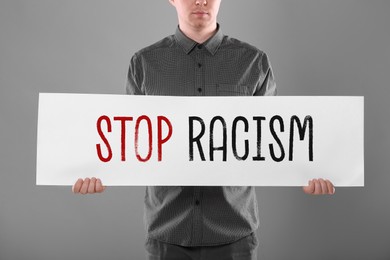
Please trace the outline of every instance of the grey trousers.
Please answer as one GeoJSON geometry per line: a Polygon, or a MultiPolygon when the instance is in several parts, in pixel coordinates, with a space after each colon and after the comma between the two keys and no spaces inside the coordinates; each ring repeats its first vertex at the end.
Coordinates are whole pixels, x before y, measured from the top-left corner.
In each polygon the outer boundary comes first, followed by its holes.
{"type": "Polygon", "coordinates": [[[223,245],[211,246],[185,247],[166,243],[153,239],[148,238],[145,243],[145,247],[147,254],[147,259],[150,260],[218,260],[257,260],[257,256],[258,240],[255,232],[233,243],[223,245]]]}

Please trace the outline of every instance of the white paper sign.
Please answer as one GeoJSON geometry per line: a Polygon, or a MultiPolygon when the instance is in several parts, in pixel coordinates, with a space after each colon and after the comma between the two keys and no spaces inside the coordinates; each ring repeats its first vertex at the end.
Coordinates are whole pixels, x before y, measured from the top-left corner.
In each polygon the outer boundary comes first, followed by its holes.
{"type": "Polygon", "coordinates": [[[364,186],[364,97],[177,97],[75,94],[40,94],[39,98],[39,108],[37,154],[37,185],[73,185],[78,178],[97,176],[106,185],[136,185],[247,186],[305,186],[310,178],[327,178],[337,186],[364,186]]]}

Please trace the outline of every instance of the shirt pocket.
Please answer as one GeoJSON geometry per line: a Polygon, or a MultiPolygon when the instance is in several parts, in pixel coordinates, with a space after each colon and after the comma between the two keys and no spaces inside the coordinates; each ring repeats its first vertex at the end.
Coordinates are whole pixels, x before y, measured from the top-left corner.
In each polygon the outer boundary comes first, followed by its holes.
{"type": "Polygon", "coordinates": [[[217,96],[247,96],[251,95],[251,94],[247,86],[240,85],[226,84],[217,84],[217,90],[216,92],[217,96]]]}

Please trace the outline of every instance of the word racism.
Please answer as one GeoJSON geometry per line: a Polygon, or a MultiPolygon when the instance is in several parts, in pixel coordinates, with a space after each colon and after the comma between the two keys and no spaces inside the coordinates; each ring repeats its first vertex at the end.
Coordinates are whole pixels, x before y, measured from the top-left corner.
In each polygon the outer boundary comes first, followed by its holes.
{"type": "MultiPolygon", "coordinates": [[[[227,143],[228,135],[228,131],[226,120],[220,116],[214,116],[206,126],[205,120],[196,116],[188,116],[188,122],[189,130],[188,141],[189,161],[194,161],[194,156],[195,150],[202,161],[215,161],[214,153],[218,152],[222,154],[221,161],[227,161],[227,153],[228,147],[227,143]],[[219,146],[215,146],[215,132],[221,133],[220,137],[222,144],[219,146]],[[209,153],[207,159],[204,150],[204,142],[208,143],[208,149],[209,153]]],[[[248,159],[250,143],[256,148],[251,158],[254,161],[263,161],[266,159],[262,154],[262,129],[267,117],[255,116],[251,119],[255,122],[256,138],[253,140],[244,139],[239,142],[244,145],[244,151],[239,153],[237,147],[237,136],[241,136],[237,128],[239,124],[242,132],[248,133],[249,129],[249,120],[242,116],[237,116],[231,123],[230,138],[231,136],[231,150],[236,160],[244,161],[248,159]]],[[[104,114],[97,119],[97,131],[103,143],[104,144],[96,144],[96,149],[98,157],[102,162],[110,162],[113,157],[113,151],[107,137],[112,131],[112,121],[118,122],[120,126],[121,146],[120,150],[121,157],[121,161],[126,161],[126,142],[127,134],[126,125],[133,121],[133,117],[123,116],[116,116],[112,119],[104,114]],[[105,127],[102,126],[104,121],[105,127]]],[[[136,159],[141,162],[146,162],[150,160],[153,150],[153,129],[151,119],[145,115],[141,115],[135,121],[133,138],[136,159]],[[147,144],[146,155],[140,155],[139,140],[140,124],[146,125],[148,141],[147,144]]],[[[301,142],[305,137],[306,130],[308,127],[308,160],[313,162],[313,118],[309,115],[304,118],[302,123],[298,116],[293,115],[289,121],[288,161],[293,161],[294,147],[294,132],[297,128],[301,142]]],[[[281,116],[277,115],[271,117],[268,124],[270,133],[276,144],[269,143],[269,154],[273,161],[278,162],[285,160],[286,155],[285,148],[278,134],[285,132],[285,122],[281,116]]],[[[162,151],[163,145],[169,141],[173,133],[173,127],[171,122],[166,116],[157,116],[157,160],[162,161],[163,155],[162,151]],[[163,127],[167,129],[167,133],[163,137],[163,127]]]]}

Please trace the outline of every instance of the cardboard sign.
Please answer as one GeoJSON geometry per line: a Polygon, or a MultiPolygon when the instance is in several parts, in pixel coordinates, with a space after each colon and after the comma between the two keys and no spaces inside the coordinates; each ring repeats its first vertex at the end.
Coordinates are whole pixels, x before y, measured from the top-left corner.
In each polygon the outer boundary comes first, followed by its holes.
{"type": "Polygon", "coordinates": [[[327,178],[337,186],[364,186],[364,180],[364,101],[363,97],[180,97],[76,94],[41,94],[39,98],[39,108],[37,154],[37,185],[73,185],[78,178],[93,177],[101,178],[104,185],[163,185],[218,186],[298,186],[307,185],[308,180],[314,178],[327,178]]]}

